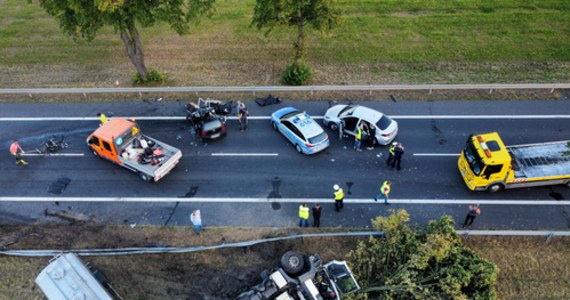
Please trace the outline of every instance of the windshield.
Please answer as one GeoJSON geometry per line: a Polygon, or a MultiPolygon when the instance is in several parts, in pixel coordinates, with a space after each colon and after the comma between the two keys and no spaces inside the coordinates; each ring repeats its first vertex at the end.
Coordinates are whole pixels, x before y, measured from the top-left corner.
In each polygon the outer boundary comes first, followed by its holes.
{"type": "Polygon", "coordinates": [[[478,154],[473,144],[472,143],[472,139],[473,138],[469,137],[464,152],[465,157],[472,171],[476,176],[480,175],[483,168],[484,168],[484,164],[478,154]]]}
{"type": "Polygon", "coordinates": [[[316,144],[321,142],[325,140],[327,136],[327,134],[323,131],[322,133],[314,137],[308,139],[308,142],[311,144],[316,144]]]}
{"type": "Polygon", "coordinates": [[[385,130],[392,124],[393,120],[387,116],[386,115],[382,115],[382,116],[378,122],[377,121],[376,125],[380,130],[385,130]]]}

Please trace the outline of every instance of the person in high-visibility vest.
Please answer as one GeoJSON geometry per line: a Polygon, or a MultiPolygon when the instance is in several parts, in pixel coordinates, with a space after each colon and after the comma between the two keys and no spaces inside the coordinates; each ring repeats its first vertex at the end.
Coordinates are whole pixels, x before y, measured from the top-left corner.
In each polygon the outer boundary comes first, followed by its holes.
{"type": "Polygon", "coordinates": [[[397,142],[393,142],[389,148],[389,152],[388,157],[386,163],[387,165],[391,165],[394,160],[395,156],[395,153],[396,147],[398,144],[397,142]]]}
{"type": "Polygon", "coordinates": [[[379,194],[373,199],[377,202],[379,198],[384,198],[384,204],[388,205],[389,194],[391,189],[391,182],[386,180],[387,181],[384,181],[380,189],[380,194],[379,194]]]}
{"type": "Polygon", "coordinates": [[[362,135],[364,127],[362,122],[356,129],[355,140],[355,144],[354,148],[358,151],[362,151],[361,148],[362,135]]]}
{"type": "Polygon", "coordinates": [[[339,212],[343,207],[344,193],[343,189],[338,186],[340,185],[335,184],[333,187],[335,191],[334,194],[335,206],[336,212],[339,212]]]}
{"type": "Polygon", "coordinates": [[[101,125],[107,123],[108,121],[108,119],[105,114],[101,113],[98,113],[97,116],[99,116],[101,124],[101,125]]]}
{"type": "Polygon", "coordinates": [[[303,203],[299,208],[299,227],[302,227],[303,223],[305,227],[308,227],[309,225],[308,218],[309,220],[309,209],[307,204],[305,203],[303,203]]]}

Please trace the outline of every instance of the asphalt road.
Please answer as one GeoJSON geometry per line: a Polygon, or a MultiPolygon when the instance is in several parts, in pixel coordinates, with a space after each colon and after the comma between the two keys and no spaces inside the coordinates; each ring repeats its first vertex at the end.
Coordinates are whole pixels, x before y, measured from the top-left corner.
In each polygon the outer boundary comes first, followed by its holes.
{"type": "MultiPolygon", "coordinates": [[[[127,103],[62,104],[0,104],[0,149],[6,149],[0,157],[0,197],[75,197],[76,201],[21,202],[7,201],[0,202],[0,223],[15,224],[34,222],[48,222],[54,218],[44,216],[44,209],[52,212],[62,210],[89,215],[103,223],[189,225],[188,216],[192,209],[201,208],[206,226],[291,226],[296,224],[298,204],[293,198],[307,198],[310,202],[320,201],[325,205],[322,226],[364,227],[370,224],[370,219],[391,209],[405,208],[412,216],[412,221],[421,224],[447,213],[461,223],[467,211],[464,199],[474,202],[484,200],[513,200],[513,204],[487,204],[482,206],[482,214],[475,222],[475,229],[567,229],[570,225],[567,205],[539,205],[544,201],[570,199],[570,190],[562,186],[509,190],[498,194],[476,193],[468,191],[461,179],[456,165],[457,156],[470,133],[499,132],[507,145],[570,139],[570,101],[430,101],[366,102],[358,103],[384,111],[398,121],[400,128],[397,140],[403,143],[406,151],[400,172],[385,166],[386,146],[358,153],[352,149],[353,141],[349,138],[339,139],[337,134],[328,130],[332,147],[312,157],[298,154],[288,142],[270,127],[268,120],[251,120],[248,132],[238,132],[236,121],[229,121],[229,135],[218,141],[204,144],[193,135],[183,120],[138,120],[145,134],[182,149],[184,157],[174,171],[158,183],[150,184],[143,182],[134,173],[92,156],[85,145],[85,137],[99,125],[97,120],[60,120],[61,117],[93,118],[98,111],[124,116],[150,117],[155,116],[184,116],[183,102],[140,101],[127,103]],[[38,147],[51,135],[63,135],[70,147],[60,152],[84,156],[28,157],[31,165],[25,168],[16,166],[7,150],[12,138],[18,138],[26,151],[38,147]],[[372,199],[384,179],[393,181],[391,196],[393,200],[422,199],[436,200],[432,204],[397,203],[387,206],[371,202],[351,203],[351,199],[372,199]],[[331,198],[334,183],[341,184],[348,192],[344,212],[334,213],[331,198]],[[167,202],[91,202],[88,197],[117,197],[172,198],[167,202]],[[72,180],[61,195],[50,194],[47,189],[61,176],[72,180]],[[273,156],[220,156],[228,153],[270,154],[273,156]],[[518,205],[517,200],[534,200],[538,205],[518,205]],[[441,204],[437,200],[457,200],[459,204],[441,204]],[[217,202],[236,198],[249,198],[239,202],[217,202]],[[277,177],[279,181],[278,187],[271,181],[277,177]]],[[[292,105],[305,110],[315,116],[321,116],[332,103],[325,101],[290,102],[264,107],[248,102],[252,116],[266,116],[281,107],[292,105]]]]}

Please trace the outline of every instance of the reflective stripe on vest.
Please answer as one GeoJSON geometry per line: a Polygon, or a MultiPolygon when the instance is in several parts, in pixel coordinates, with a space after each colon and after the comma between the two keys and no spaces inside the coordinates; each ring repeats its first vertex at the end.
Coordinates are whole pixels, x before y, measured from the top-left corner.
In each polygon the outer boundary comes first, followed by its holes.
{"type": "Polygon", "coordinates": [[[304,219],[308,219],[309,217],[309,208],[302,205],[299,208],[299,217],[304,219]]]}
{"type": "Polygon", "coordinates": [[[386,195],[389,194],[390,190],[390,184],[389,186],[388,181],[385,181],[381,187],[380,192],[381,190],[381,193],[386,195]]]}
{"type": "Polygon", "coordinates": [[[392,145],[393,146],[390,146],[389,150],[389,154],[394,155],[395,155],[395,150],[396,146],[392,145]]]}
{"type": "Polygon", "coordinates": [[[357,127],[356,138],[357,139],[359,139],[359,141],[362,137],[362,129],[359,127],[357,127]]]}
{"type": "Polygon", "coordinates": [[[334,193],[335,197],[335,200],[342,200],[344,197],[344,192],[342,188],[339,189],[339,190],[334,193]]]}

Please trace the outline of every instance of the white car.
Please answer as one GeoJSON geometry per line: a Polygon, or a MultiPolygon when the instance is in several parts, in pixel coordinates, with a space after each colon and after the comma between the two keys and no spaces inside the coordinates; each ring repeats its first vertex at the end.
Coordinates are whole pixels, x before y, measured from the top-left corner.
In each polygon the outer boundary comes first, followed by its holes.
{"type": "Polygon", "coordinates": [[[398,132],[398,124],[388,116],[380,112],[363,106],[355,105],[335,105],[327,110],[324,116],[323,124],[336,132],[341,126],[344,133],[355,137],[357,127],[362,123],[364,124],[363,140],[367,140],[366,130],[372,123],[376,127],[375,140],[377,144],[386,145],[393,141],[398,132]]]}

